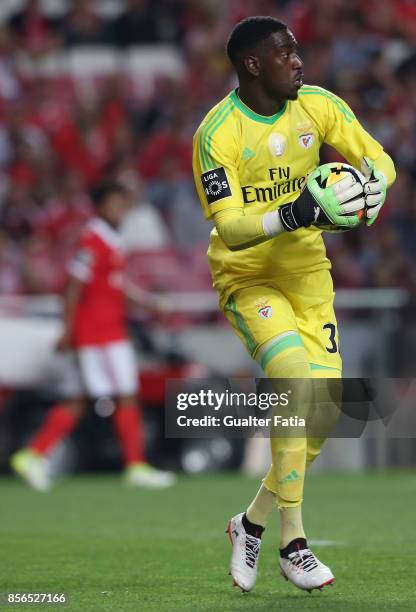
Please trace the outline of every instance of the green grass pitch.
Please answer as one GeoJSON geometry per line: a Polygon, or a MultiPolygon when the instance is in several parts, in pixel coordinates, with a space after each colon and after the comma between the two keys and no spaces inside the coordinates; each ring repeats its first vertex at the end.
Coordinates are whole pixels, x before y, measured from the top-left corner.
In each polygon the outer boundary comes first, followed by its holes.
{"type": "MultiPolygon", "coordinates": [[[[155,610],[163,611],[318,610],[350,612],[372,610],[415,610],[416,584],[416,476],[409,471],[359,475],[319,475],[308,478],[304,516],[309,538],[320,541],[313,549],[333,570],[336,576],[335,586],[310,595],[300,591],[279,576],[277,560],[278,524],[277,515],[266,529],[257,586],[254,591],[245,595],[232,586],[228,571],[230,544],[224,532],[228,518],[243,509],[257,489],[259,481],[234,474],[211,475],[181,479],[177,487],[167,491],[132,490],[125,488],[117,477],[80,477],[63,482],[48,496],[32,492],[15,479],[1,479],[0,530],[0,591],[66,592],[70,598],[69,610],[102,612],[109,610],[119,612],[155,610]]],[[[34,610],[46,607],[18,605],[15,610],[34,610]]]]}

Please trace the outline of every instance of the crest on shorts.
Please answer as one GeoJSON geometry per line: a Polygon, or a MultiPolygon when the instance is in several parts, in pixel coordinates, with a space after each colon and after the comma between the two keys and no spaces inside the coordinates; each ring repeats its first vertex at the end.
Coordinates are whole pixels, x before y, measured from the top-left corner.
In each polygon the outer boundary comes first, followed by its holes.
{"type": "Polygon", "coordinates": [[[258,316],[263,319],[267,319],[271,318],[273,314],[273,310],[272,306],[268,303],[268,300],[263,298],[263,299],[259,300],[255,305],[257,310],[258,316]]]}

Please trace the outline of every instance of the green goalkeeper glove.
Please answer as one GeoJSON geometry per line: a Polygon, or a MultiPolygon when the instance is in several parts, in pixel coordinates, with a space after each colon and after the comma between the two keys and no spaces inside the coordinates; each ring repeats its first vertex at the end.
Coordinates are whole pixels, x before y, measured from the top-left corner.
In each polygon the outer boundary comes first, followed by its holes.
{"type": "Polygon", "coordinates": [[[313,224],[321,225],[326,224],[348,227],[354,227],[360,224],[360,217],[356,213],[364,208],[363,186],[354,180],[353,175],[348,175],[339,181],[327,187],[320,186],[331,174],[331,169],[324,165],[319,167],[310,174],[305,188],[297,199],[292,203],[284,205],[279,208],[279,215],[282,223],[287,231],[293,231],[301,227],[308,227],[313,224]]]}
{"type": "Polygon", "coordinates": [[[387,182],[383,173],[377,170],[373,161],[369,157],[364,157],[362,161],[361,168],[363,174],[367,180],[364,185],[365,201],[365,209],[366,225],[371,226],[375,221],[386,198],[387,186],[387,182]]]}

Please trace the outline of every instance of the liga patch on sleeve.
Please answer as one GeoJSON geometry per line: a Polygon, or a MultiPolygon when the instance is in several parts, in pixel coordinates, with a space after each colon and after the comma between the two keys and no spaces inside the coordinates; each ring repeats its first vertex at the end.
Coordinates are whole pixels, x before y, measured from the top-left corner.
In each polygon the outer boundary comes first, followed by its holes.
{"type": "Polygon", "coordinates": [[[75,261],[87,267],[91,267],[93,265],[94,259],[94,254],[90,250],[85,248],[80,248],[77,252],[74,257],[75,261]]]}
{"type": "Polygon", "coordinates": [[[232,193],[224,167],[219,167],[214,169],[213,169],[206,172],[201,175],[201,180],[208,204],[212,204],[219,200],[232,195],[232,193]]]}
{"type": "Polygon", "coordinates": [[[68,269],[69,274],[77,278],[83,282],[88,282],[91,278],[92,268],[94,261],[94,254],[90,250],[85,248],[80,248],[77,252],[69,264],[68,269]]]}

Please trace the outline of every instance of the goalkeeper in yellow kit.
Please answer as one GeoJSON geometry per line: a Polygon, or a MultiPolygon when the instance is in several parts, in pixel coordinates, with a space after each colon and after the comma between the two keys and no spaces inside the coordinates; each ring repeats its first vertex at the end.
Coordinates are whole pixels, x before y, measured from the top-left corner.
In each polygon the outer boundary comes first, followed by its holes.
{"type": "MultiPolygon", "coordinates": [[[[269,378],[341,377],[341,361],[333,302],[334,295],[330,267],[319,227],[323,223],[352,227],[359,224],[358,211],[364,208],[365,223],[372,226],[395,178],[393,161],[363,128],[345,102],[325,89],[303,84],[302,63],[295,38],[286,25],[271,17],[251,17],[236,25],[228,40],[227,53],[237,72],[239,86],[209,111],[195,134],[193,164],[195,182],[205,216],[214,222],[208,254],[214,285],[219,294],[220,307],[247,349],[269,378]],[[331,145],[367,178],[364,187],[347,176],[334,185],[323,188],[317,179],[325,177],[319,166],[319,151],[323,142],[331,145]]],[[[300,588],[309,590],[333,583],[334,575],[309,549],[302,523],[301,510],[305,469],[318,456],[323,438],[271,438],[272,465],[257,494],[245,512],[231,518],[228,529],[233,548],[230,571],[236,584],[246,592],[254,588],[262,535],[267,519],[276,507],[280,511],[280,566],[282,574],[300,588]]]]}

